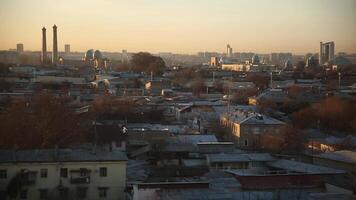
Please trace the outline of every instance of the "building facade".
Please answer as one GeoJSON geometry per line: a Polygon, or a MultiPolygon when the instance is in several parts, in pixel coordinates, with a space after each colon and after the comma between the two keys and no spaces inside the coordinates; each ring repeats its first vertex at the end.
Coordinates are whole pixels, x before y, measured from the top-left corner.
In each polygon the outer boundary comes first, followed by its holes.
{"type": "Polygon", "coordinates": [[[101,151],[93,152],[92,150],[66,149],[55,150],[53,149],[45,150],[27,150],[14,152],[8,151],[0,151],[0,189],[1,199],[123,199],[126,182],[126,167],[127,159],[126,154],[120,151],[101,151]]]}
{"type": "Polygon", "coordinates": [[[280,136],[284,133],[286,125],[285,123],[276,119],[257,113],[237,110],[232,112],[224,113],[220,116],[220,124],[225,127],[229,128],[231,132],[230,136],[234,143],[241,148],[250,149],[261,148],[261,137],[267,135],[280,136]]]}
{"type": "Polygon", "coordinates": [[[334,59],[335,55],[335,50],[334,52],[335,46],[334,42],[325,42],[327,43],[320,42],[319,60],[319,64],[325,64],[325,63],[330,61],[330,60],[334,59]]]}

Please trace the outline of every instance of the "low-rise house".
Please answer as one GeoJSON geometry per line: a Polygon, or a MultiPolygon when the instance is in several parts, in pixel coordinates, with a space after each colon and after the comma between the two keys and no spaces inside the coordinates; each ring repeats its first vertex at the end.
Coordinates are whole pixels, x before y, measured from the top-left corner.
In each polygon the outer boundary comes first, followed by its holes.
{"type": "Polygon", "coordinates": [[[351,172],[356,173],[356,153],[355,151],[345,150],[341,150],[343,151],[327,152],[315,155],[312,155],[314,163],[320,165],[327,166],[340,169],[346,170],[351,172]]]}
{"type": "Polygon", "coordinates": [[[203,155],[205,154],[222,153],[229,153],[238,152],[239,150],[234,147],[234,143],[230,142],[198,142],[197,145],[199,153],[203,155]]]}
{"type": "Polygon", "coordinates": [[[148,81],[145,85],[145,89],[151,94],[160,95],[162,91],[162,89],[171,89],[171,81],[167,80],[162,80],[162,79],[160,80],[154,80],[148,81]]]}
{"type": "Polygon", "coordinates": [[[279,159],[271,161],[264,162],[264,166],[257,169],[253,168],[239,169],[227,170],[227,172],[233,174],[241,184],[242,189],[271,189],[294,188],[324,188],[324,182],[322,178],[324,176],[339,174],[344,174],[345,171],[309,164],[304,163],[290,160],[279,159]]]}
{"type": "Polygon", "coordinates": [[[231,138],[238,147],[243,148],[260,148],[261,136],[270,134],[274,136],[282,136],[285,130],[286,124],[283,122],[276,119],[259,113],[237,110],[225,113],[220,116],[220,124],[225,127],[229,128],[231,132],[231,138]]]}
{"type": "Polygon", "coordinates": [[[124,191],[126,184],[126,168],[127,158],[125,153],[120,151],[110,151],[97,148],[95,149],[53,149],[31,150],[22,150],[18,151],[4,150],[0,151],[0,184],[1,198],[6,197],[18,199],[98,199],[102,198],[109,199],[124,199],[124,191]]]}
{"type": "Polygon", "coordinates": [[[277,160],[269,154],[267,153],[225,153],[227,154],[221,153],[223,154],[211,154],[206,156],[207,164],[211,171],[212,170],[237,169],[257,169],[261,167],[266,167],[266,162],[271,161],[277,160]]]}

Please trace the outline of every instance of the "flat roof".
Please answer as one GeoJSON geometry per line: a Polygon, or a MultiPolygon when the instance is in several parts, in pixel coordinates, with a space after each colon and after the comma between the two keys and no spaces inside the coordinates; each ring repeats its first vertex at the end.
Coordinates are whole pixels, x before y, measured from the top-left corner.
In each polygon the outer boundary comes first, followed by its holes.
{"type": "Polygon", "coordinates": [[[333,160],[343,162],[349,163],[356,164],[356,152],[354,151],[343,150],[343,151],[328,152],[319,154],[320,155],[314,155],[315,157],[319,157],[321,158],[333,160]]]}
{"type": "Polygon", "coordinates": [[[0,150],[0,163],[25,162],[82,162],[105,161],[126,161],[128,160],[125,152],[119,151],[111,151],[105,150],[101,148],[97,148],[95,152],[91,149],[86,149],[81,149],[57,149],[59,150],[51,149],[25,150],[20,150],[16,151],[12,150],[0,150]]]}
{"type": "Polygon", "coordinates": [[[312,174],[340,174],[345,173],[345,171],[326,167],[317,165],[309,164],[301,162],[294,161],[290,160],[281,159],[279,160],[273,161],[268,163],[269,166],[271,167],[292,171],[303,173],[312,174]]]}
{"type": "Polygon", "coordinates": [[[223,154],[211,154],[207,155],[208,161],[209,162],[211,163],[216,162],[240,162],[259,161],[272,161],[276,159],[269,154],[267,153],[242,153],[244,154],[238,153],[230,153],[226,154],[222,153],[223,154]]]}

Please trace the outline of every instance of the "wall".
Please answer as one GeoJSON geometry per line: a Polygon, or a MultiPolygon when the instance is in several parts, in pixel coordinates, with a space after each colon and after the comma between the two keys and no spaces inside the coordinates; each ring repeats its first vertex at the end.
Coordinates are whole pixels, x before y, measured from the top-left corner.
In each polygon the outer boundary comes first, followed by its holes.
{"type": "Polygon", "coordinates": [[[0,190],[4,191],[9,181],[22,169],[26,169],[30,171],[37,171],[36,180],[36,184],[24,187],[24,188],[28,189],[28,199],[39,199],[39,189],[49,189],[49,194],[57,193],[57,188],[61,181],[62,185],[69,188],[71,194],[75,195],[75,188],[79,186],[83,187],[87,187],[87,199],[99,199],[98,187],[108,187],[106,199],[120,199],[124,198],[124,191],[126,184],[126,161],[119,161],[115,162],[74,162],[52,163],[14,163],[0,164],[0,169],[7,169],[7,180],[0,179],[0,190]],[[90,184],[70,184],[71,170],[77,170],[81,168],[85,168],[91,170],[90,175],[90,184]],[[60,178],[60,168],[68,168],[68,178],[60,178]],[[100,167],[107,167],[107,177],[100,177],[99,170],[100,167]],[[40,178],[40,169],[48,169],[48,174],[47,178],[40,178]]]}

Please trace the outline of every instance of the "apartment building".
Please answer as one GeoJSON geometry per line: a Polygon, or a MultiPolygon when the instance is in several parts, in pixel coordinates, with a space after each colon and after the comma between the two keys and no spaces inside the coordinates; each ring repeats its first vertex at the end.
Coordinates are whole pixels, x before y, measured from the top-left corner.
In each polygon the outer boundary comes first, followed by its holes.
{"type": "Polygon", "coordinates": [[[127,158],[126,153],[119,151],[111,151],[97,148],[96,150],[90,149],[52,149],[30,150],[23,150],[19,151],[5,150],[0,150],[0,199],[123,199],[126,182],[126,168],[127,158]]]}

